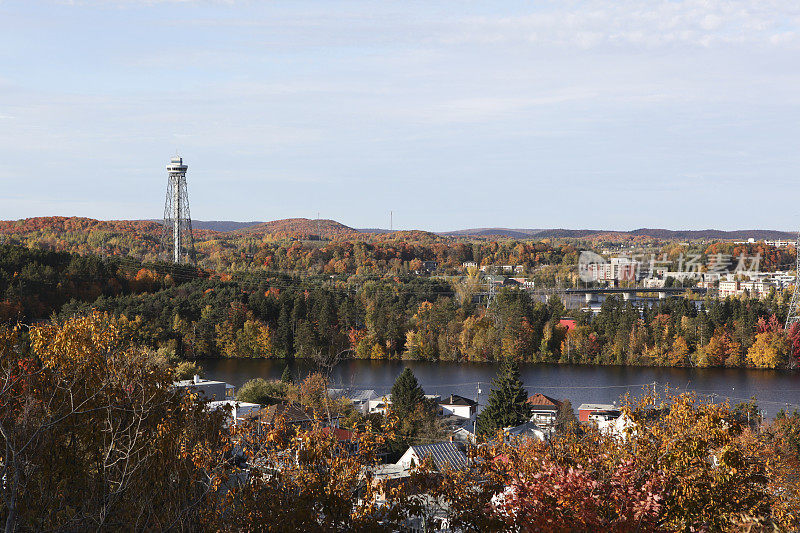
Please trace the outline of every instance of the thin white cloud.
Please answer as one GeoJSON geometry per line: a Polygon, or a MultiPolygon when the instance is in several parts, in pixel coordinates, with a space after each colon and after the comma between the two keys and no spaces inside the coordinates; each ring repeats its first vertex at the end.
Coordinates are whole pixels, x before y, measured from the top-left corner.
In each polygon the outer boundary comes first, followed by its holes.
{"type": "MultiPolygon", "coordinates": [[[[113,6],[133,6],[140,5],[149,6],[163,4],[217,4],[232,5],[237,3],[236,0],[56,0],[55,3],[68,6],[80,7],[95,6],[100,6],[104,7],[113,6]]],[[[242,4],[247,2],[238,2],[242,4]]]]}
{"type": "Polygon", "coordinates": [[[453,44],[477,43],[490,44],[509,42],[545,45],[566,45],[588,48],[606,45],[662,46],[688,45],[705,47],[724,44],[798,45],[800,3],[787,0],[687,0],[683,1],[617,0],[613,2],[590,0],[581,2],[550,2],[531,12],[506,16],[467,17],[457,20],[443,37],[444,41],[453,44]]]}

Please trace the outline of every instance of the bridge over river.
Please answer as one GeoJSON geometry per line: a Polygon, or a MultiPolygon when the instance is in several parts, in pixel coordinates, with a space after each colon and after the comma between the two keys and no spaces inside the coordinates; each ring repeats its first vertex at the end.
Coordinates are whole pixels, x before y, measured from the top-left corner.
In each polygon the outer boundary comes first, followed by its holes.
{"type": "Polygon", "coordinates": [[[569,295],[584,295],[587,304],[598,300],[600,296],[621,294],[624,300],[635,299],[639,294],[646,295],[656,295],[658,299],[663,299],[669,296],[676,296],[684,294],[689,290],[695,294],[704,296],[709,289],[693,287],[691,289],[683,287],[673,287],[653,288],[635,287],[627,288],[617,287],[613,288],[599,287],[597,288],[576,288],[556,289],[552,291],[552,294],[569,295]]]}

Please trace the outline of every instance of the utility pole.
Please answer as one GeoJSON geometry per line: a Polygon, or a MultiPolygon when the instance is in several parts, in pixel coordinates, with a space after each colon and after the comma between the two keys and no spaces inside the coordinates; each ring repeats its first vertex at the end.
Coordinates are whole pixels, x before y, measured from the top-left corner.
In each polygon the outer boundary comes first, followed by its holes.
{"type": "Polygon", "coordinates": [[[478,414],[478,410],[480,405],[479,401],[480,395],[482,391],[480,385],[481,387],[481,382],[478,382],[477,386],[476,395],[476,412],[475,419],[473,427],[473,432],[475,436],[477,443],[477,428],[478,414]]]}
{"type": "Polygon", "coordinates": [[[393,212],[394,211],[390,210],[390,233],[393,232],[393,212]]]}

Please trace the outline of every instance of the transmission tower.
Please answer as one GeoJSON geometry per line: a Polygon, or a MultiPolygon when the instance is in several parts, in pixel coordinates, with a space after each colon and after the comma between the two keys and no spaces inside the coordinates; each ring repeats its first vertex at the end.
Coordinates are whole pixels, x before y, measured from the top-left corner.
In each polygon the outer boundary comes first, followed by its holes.
{"type": "Polygon", "coordinates": [[[173,262],[195,264],[195,251],[193,239],[186,178],[187,165],[184,164],[182,158],[175,156],[167,166],[168,178],[161,243],[163,253],[171,252],[170,257],[173,262]]]}
{"type": "Polygon", "coordinates": [[[793,293],[792,298],[788,312],[786,324],[786,329],[798,322],[800,322],[800,233],[795,246],[796,256],[796,273],[793,293]]]}

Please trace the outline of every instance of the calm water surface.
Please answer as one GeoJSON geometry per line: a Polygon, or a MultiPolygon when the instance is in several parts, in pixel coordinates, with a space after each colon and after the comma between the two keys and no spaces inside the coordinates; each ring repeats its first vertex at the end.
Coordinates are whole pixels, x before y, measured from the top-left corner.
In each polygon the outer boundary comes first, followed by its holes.
{"type": "MultiPolygon", "coordinates": [[[[712,395],[717,403],[727,397],[733,404],[755,396],[768,417],[772,417],[781,409],[800,409],[800,372],[742,369],[690,369],[534,364],[521,366],[521,376],[529,393],[539,392],[557,398],[568,398],[576,409],[582,403],[612,403],[626,392],[641,393],[643,386],[656,382],[659,391],[666,386],[712,395]]],[[[332,386],[366,389],[373,389],[379,394],[388,393],[398,374],[407,366],[412,369],[426,393],[445,395],[456,394],[475,399],[479,386],[482,390],[479,400],[482,405],[487,399],[491,381],[499,367],[495,364],[407,361],[377,361],[351,360],[340,363],[332,372],[332,386]]],[[[235,359],[201,360],[207,378],[223,380],[238,386],[251,379],[259,377],[270,379],[279,378],[288,362],[281,360],[235,359]]],[[[314,369],[306,361],[292,361],[287,364],[297,380],[314,369]]]]}

